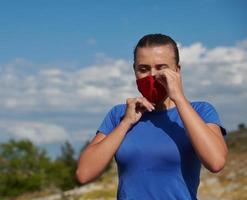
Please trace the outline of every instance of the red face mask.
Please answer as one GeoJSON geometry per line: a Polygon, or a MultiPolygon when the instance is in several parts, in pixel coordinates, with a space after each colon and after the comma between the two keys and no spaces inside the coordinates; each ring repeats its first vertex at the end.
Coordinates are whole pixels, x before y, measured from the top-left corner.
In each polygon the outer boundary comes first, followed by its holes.
{"type": "Polygon", "coordinates": [[[163,85],[156,80],[155,81],[155,76],[152,76],[150,75],[143,78],[139,79],[136,80],[136,81],[138,89],[143,96],[149,100],[147,101],[149,101],[156,104],[162,101],[167,95],[166,89],[165,89],[163,85]]]}

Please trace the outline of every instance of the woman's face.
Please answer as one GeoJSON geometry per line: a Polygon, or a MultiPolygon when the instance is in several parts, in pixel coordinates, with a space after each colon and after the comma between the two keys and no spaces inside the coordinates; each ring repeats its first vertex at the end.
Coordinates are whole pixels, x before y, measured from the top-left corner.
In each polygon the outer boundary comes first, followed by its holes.
{"type": "Polygon", "coordinates": [[[175,58],[175,54],[173,48],[169,45],[161,45],[163,46],[146,47],[138,48],[136,55],[135,70],[136,79],[144,78],[145,77],[149,75],[155,76],[158,71],[163,69],[165,68],[169,68],[175,71],[176,71],[180,70],[180,66],[176,64],[175,58]]]}

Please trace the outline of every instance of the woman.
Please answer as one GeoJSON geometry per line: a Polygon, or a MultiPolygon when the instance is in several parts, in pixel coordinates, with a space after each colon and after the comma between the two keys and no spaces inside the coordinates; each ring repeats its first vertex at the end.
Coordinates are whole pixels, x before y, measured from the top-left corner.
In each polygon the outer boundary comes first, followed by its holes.
{"type": "Polygon", "coordinates": [[[143,37],[138,43],[134,51],[134,62],[133,67],[135,72],[137,88],[143,96],[134,98],[128,98],[125,104],[119,104],[114,106],[108,113],[98,129],[96,136],[81,154],[78,164],[77,175],[79,181],[84,184],[96,179],[103,171],[114,155],[117,164],[119,180],[117,198],[120,200],[128,199],[129,200],[162,200],[166,199],[170,200],[174,199],[183,200],[197,199],[197,190],[199,186],[201,163],[211,172],[216,173],[223,169],[227,159],[228,150],[224,140],[226,132],[221,123],[216,110],[209,102],[201,101],[189,102],[183,92],[179,61],[179,54],[177,46],[174,40],[168,36],[160,34],[150,34],[143,37]]]}

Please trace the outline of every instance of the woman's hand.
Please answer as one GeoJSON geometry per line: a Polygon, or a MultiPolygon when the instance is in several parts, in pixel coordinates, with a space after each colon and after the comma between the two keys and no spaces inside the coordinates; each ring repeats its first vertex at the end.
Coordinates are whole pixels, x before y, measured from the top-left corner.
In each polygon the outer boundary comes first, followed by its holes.
{"type": "Polygon", "coordinates": [[[156,74],[156,77],[159,82],[164,86],[167,92],[170,99],[175,102],[179,99],[184,96],[183,92],[182,81],[180,71],[181,70],[175,71],[169,68],[165,68],[156,74]]]}
{"type": "Polygon", "coordinates": [[[138,97],[134,98],[128,98],[126,101],[127,106],[124,118],[122,119],[125,121],[131,125],[131,126],[136,123],[140,119],[144,112],[148,111],[152,112],[151,111],[155,109],[153,105],[144,97],[138,97]]]}

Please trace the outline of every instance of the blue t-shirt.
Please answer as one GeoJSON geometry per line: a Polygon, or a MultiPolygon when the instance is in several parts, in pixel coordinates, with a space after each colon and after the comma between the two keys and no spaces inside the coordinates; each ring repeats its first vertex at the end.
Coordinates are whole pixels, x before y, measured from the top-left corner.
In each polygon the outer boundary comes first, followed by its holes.
{"type": "MultiPolygon", "coordinates": [[[[192,145],[181,120],[176,107],[167,110],[159,111],[145,112],[139,121],[129,129],[117,151],[114,156],[118,167],[118,175],[119,181],[118,185],[117,200],[162,200],[166,199],[171,200],[197,200],[197,191],[200,181],[200,175],[201,163],[192,145]]],[[[193,108],[206,123],[213,123],[220,126],[224,139],[227,133],[220,121],[217,111],[209,102],[190,102],[193,108]]],[[[106,115],[98,130],[107,135],[119,124],[125,113],[126,108],[126,104],[117,104],[106,115]]]]}

